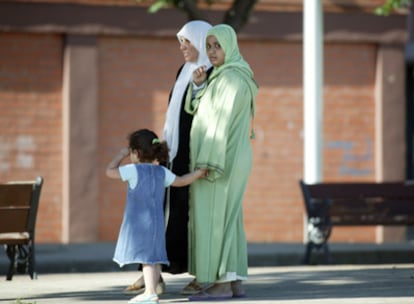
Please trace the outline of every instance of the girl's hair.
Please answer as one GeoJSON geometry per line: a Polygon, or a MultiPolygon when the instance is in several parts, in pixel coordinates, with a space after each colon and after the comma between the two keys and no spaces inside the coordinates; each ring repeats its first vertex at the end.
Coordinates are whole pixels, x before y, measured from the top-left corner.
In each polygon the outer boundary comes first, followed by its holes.
{"type": "Polygon", "coordinates": [[[129,148],[138,152],[138,156],[141,162],[152,162],[156,160],[161,163],[167,163],[169,159],[169,151],[167,143],[164,141],[161,142],[158,137],[153,131],[146,129],[141,129],[130,134],[128,138],[129,142],[129,148]]]}

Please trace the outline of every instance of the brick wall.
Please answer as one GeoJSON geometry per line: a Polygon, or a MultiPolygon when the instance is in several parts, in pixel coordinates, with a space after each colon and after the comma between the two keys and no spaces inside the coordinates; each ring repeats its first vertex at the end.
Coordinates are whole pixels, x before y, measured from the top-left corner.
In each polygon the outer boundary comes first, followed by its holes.
{"type": "MultiPolygon", "coordinates": [[[[254,142],[255,161],[245,201],[245,220],[248,239],[258,241],[299,241],[303,239],[303,202],[298,186],[298,181],[302,176],[303,169],[302,82],[302,44],[286,43],[265,43],[249,42],[242,44],[244,55],[254,69],[260,88],[257,100],[257,116],[255,120],[257,138],[254,142]]],[[[326,44],[324,52],[325,75],[324,102],[324,180],[373,180],[375,175],[373,148],[374,136],[374,93],[376,48],[372,45],[326,44]]],[[[372,241],[375,234],[373,228],[364,229],[355,234],[353,229],[335,229],[331,240],[346,241],[372,241]]]]}
{"type": "MultiPolygon", "coordinates": [[[[352,44],[328,44],[325,51],[324,125],[324,179],[332,181],[349,181],[353,180],[364,181],[375,181],[375,84],[376,62],[376,45],[362,44],[356,46],[352,44]]],[[[370,227],[335,227],[330,240],[335,241],[358,242],[369,242],[375,240],[375,227],[370,227]]]]}
{"type": "Polygon", "coordinates": [[[33,180],[38,175],[42,175],[46,179],[39,208],[36,236],[38,240],[51,242],[60,241],[61,237],[62,215],[62,110],[61,104],[62,72],[62,44],[61,37],[56,35],[44,35],[1,33],[0,40],[0,181],[4,182],[10,180],[33,180]]]}
{"type": "MultiPolygon", "coordinates": [[[[266,242],[280,241],[295,242],[303,240],[303,205],[297,182],[302,176],[302,50],[300,44],[273,42],[242,41],[240,47],[245,58],[251,64],[260,87],[255,121],[256,139],[252,142],[254,149],[254,164],[244,201],[246,231],[249,241],[266,242]]],[[[1,95],[2,179],[32,177],[41,173],[46,180],[40,208],[37,235],[39,241],[59,241],[61,232],[62,195],[61,190],[61,92],[62,54],[61,37],[44,35],[2,34],[0,40],[1,48],[1,95]]],[[[99,240],[115,240],[122,217],[125,195],[124,184],[105,178],[104,171],[106,163],[126,141],[126,135],[135,128],[148,127],[161,134],[169,91],[174,81],[176,72],[182,61],[175,38],[165,39],[105,37],[99,39],[99,167],[96,172],[99,176],[99,240]]],[[[324,173],[327,180],[372,180],[374,176],[374,98],[375,48],[371,45],[347,45],[338,44],[325,46],[325,122],[324,173]]],[[[373,241],[375,232],[372,228],[352,229],[347,228],[334,230],[333,241],[373,241]]]]}
{"type": "Polygon", "coordinates": [[[103,240],[115,240],[117,236],[122,217],[125,200],[125,184],[120,182],[109,179],[104,175],[104,169],[109,161],[127,142],[126,138],[129,133],[139,128],[151,128],[161,137],[168,100],[169,92],[175,80],[176,73],[182,62],[182,56],[178,47],[178,42],[175,38],[167,39],[152,39],[148,38],[136,39],[118,38],[112,37],[99,39],[99,103],[100,119],[99,132],[100,188],[100,235],[103,240]]]}
{"type": "MultiPolygon", "coordinates": [[[[45,178],[38,219],[36,237],[39,242],[62,242],[63,214],[68,211],[62,200],[62,125],[62,99],[63,35],[0,32],[0,181],[31,178],[42,174],[45,178]]],[[[274,39],[254,40],[250,37],[240,41],[241,52],[252,67],[259,86],[255,124],[256,138],[252,143],[254,151],[254,163],[244,202],[246,232],[249,242],[302,242],[304,210],[298,183],[303,171],[302,46],[300,42],[274,39]]],[[[98,165],[94,173],[98,178],[98,201],[95,205],[99,220],[97,241],[114,241],[117,237],[125,203],[125,184],[104,177],[106,163],[126,142],[127,133],[146,126],[161,135],[169,93],[182,60],[177,41],[173,36],[135,36],[97,35],[98,70],[98,136],[97,155],[98,165]]],[[[324,51],[324,163],[324,180],[375,180],[376,172],[375,161],[375,102],[377,54],[377,45],[373,43],[339,43],[327,42],[324,51]]],[[[334,228],[332,241],[355,242],[375,242],[375,228],[334,228]]],[[[71,223],[76,223],[76,218],[71,218],[71,223]]]]}
{"type": "MultiPolygon", "coordinates": [[[[273,42],[242,41],[240,48],[253,69],[260,87],[257,102],[257,113],[255,121],[256,139],[252,142],[254,149],[254,164],[244,203],[246,231],[249,241],[280,241],[295,242],[303,240],[303,204],[297,181],[302,177],[302,44],[273,42]]],[[[102,169],[111,157],[125,142],[126,134],[136,128],[149,127],[161,134],[169,91],[173,83],[176,71],[182,60],[175,38],[158,40],[144,39],[103,38],[99,40],[100,96],[100,161],[102,169]]],[[[372,148],[374,117],[374,92],[375,48],[371,45],[326,45],[325,135],[326,143],[324,150],[325,158],[325,179],[361,179],[372,180],[374,176],[373,152],[372,148]]],[[[100,174],[101,203],[100,216],[100,235],[103,240],[115,240],[122,217],[125,196],[124,184],[106,178],[101,169],[100,174]]],[[[333,239],[344,241],[373,241],[374,230],[370,228],[356,234],[348,229],[335,231],[333,239]]]]}

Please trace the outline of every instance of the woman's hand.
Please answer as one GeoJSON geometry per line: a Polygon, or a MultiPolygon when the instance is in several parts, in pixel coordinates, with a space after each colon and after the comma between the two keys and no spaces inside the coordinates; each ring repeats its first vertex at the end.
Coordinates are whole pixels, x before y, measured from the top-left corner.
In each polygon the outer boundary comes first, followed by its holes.
{"type": "Polygon", "coordinates": [[[207,72],[207,67],[205,66],[200,66],[202,67],[198,67],[197,69],[193,71],[193,82],[198,86],[199,86],[207,79],[207,75],[206,70],[207,72]]]}

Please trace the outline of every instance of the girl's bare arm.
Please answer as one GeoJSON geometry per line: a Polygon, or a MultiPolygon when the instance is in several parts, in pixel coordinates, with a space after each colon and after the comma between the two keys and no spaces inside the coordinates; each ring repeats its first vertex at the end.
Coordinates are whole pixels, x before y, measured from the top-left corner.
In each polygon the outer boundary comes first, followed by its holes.
{"type": "Polygon", "coordinates": [[[208,171],[206,170],[208,169],[198,169],[190,173],[186,174],[182,176],[176,176],[174,182],[170,185],[176,187],[181,187],[186,186],[190,184],[196,180],[202,177],[205,177],[208,171]]]}
{"type": "Polygon", "coordinates": [[[123,159],[129,155],[129,149],[127,148],[123,148],[112,160],[107,166],[106,171],[106,175],[111,178],[121,178],[120,175],[118,168],[123,159]]]}

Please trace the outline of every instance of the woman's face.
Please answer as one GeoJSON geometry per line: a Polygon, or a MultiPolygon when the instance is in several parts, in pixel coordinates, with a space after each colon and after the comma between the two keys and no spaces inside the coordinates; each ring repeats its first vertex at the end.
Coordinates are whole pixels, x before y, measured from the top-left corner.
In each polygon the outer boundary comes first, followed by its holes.
{"type": "Polygon", "coordinates": [[[206,40],[206,49],[208,57],[210,61],[213,66],[218,67],[224,64],[225,56],[225,54],[220,44],[216,38],[215,36],[208,36],[206,40]]]}
{"type": "Polygon", "coordinates": [[[188,62],[197,62],[197,61],[199,54],[198,50],[193,46],[189,40],[183,37],[180,37],[180,50],[182,51],[184,58],[185,61],[188,62]]]}

